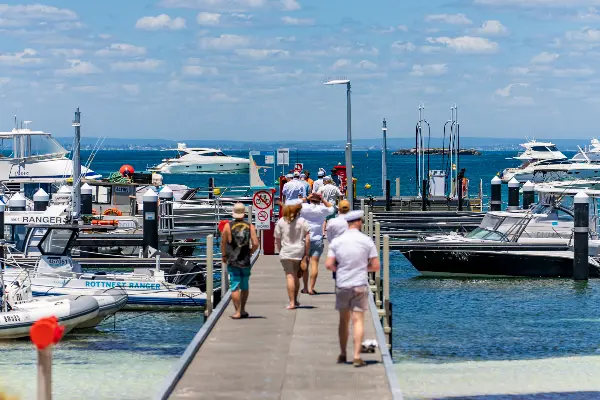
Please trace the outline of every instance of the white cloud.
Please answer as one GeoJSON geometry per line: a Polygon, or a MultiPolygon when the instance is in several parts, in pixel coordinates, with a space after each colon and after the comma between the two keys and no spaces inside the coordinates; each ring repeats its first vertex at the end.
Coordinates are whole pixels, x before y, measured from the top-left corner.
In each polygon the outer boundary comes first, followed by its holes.
{"type": "Polygon", "coordinates": [[[588,28],[581,28],[579,31],[570,31],[566,32],[565,36],[567,40],[572,41],[595,42],[600,42],[600,29],[588,28]]]}
{"type": "Polygon", "coordinates": [[[225,93],[219,92],[215,93],[212,93],[209,97],[210,102],[211,101],[218,102],[237,102],[240,100],[238,99],[230,96],[225,93]]]}
{"type": "Polygon", "coordinates": [[[495,53],[498,49],[498,44],[486,38],[467,36],[460,37],[452,38],[447,37],[429,38],[426,40],[431,43],[437,43],[444,44],[448,47],[453,49],[461,53],[495,53]]]}
{"type": "Polygon", "coordinates": [[[399,31],[407,32],[408,31],[408,27],[405,25],[398,25],[396,29],[399,31]]]}
{"type": "Polygon", "coordinates": [[[137,57],[142,56],[146,54],[146,48],[129,44],[121,43],[115,43],[117,44],[112,44],[104,49],[98,50],[95,54],[99,56],[130,56],[137,57]]]}
{"type": "Polygon", "coordinates": [[[378,68],[377,64],[367,60],[362,60],[357,64],[357,68],[362,69],[370,70],[374,70],[378,68]]]}
{"type": "Polygon", "coordinates": [[[7,65],[13,65],[15,66],[29,64],[39,64],[43,59],[36,57],[37,53],[34,49],[26,48],[21,52],[0,54],[0,64],[7,65]]]}
{"type": "MultiPolygon", "coordinates": [[[[267,0],[162,0],[160,3],[161,6],[169,8],[195,8],[207,10],[226,11],[232,11],[241,12],[250,9],[256,9],[264,7],[268,4],[267,0]]],[[[297,2],[288,1],[290,6],[297,2]]],[[[280,2],[281,6],[285,7],[286,3],[280,2]]]]}
{"type": "Polygon", "coordinates": [[[214,67],[207,67],[195,65],[188,65],[181,68],[184,75],[193,76],[217,75],[219,72],[218,68],[214,67]]]}
{"type": "Polygon", "coordinates": [[[553,70],[553,75],[557,77],[564,77],[568,78],[577,77],[584,77],[594,75],[595,71],[587,67],[578,68],[556,69],[553,70]]]}
{"type": "Polygon", "coordinates": [[[350,60],[346,59],[338,59],[331,67],[331,69],[334,70],[350,67],[352,64],[352,63],[350,60]]]}
{"type": "Polygon", "coordinates": [[[21,5],[16,5],[12,6],[7,4],[0,4],[0,15],[2,18],[16,20],[35,20],[54,21],[77,20],[78,18],[77,14],[73,11],[68,9],[61,9],[56,7],[39,4],[21,5]]]}
{"type": "Polygon", "coordinates": [[[153,59],[144,59],[146,60],[126,61],[121,61],[110,64],[111,71],[154,71],[163,65],[164,61],[153,59]]]}
{"type": "Polygon", "coordinates": [[[60,69],[55,71],[56,75],[66,76],[83,75],[87,75],[101,73],[101,69],[96,66],[90,62],[86,61],[82,61],[78,59],[72,59],[67,61],[70,63],[70,67],[64,69],[60,69]]]}
{"type": "Polygon", "coordinates": [[[201,12],[197,15],[196,20],[199,25],[210,26],[219,25],[221,16],[221,14],[217,13],[201,12]]]}
{"type": "Polygon", "coordinates": [[[62,56],[66,58],[72,58],[81,57],[84,53],[85,55],[85,51],[81,49],[52,49],[51,51],[52,55],[57,56],[57,57],[62,56]]]}
{"type": "Polygon", "coordinates": [[[286,50],[272,49],[239,49],[234,52],[241,56],[257,59],[263,59],[269,57],[285,57],[289,56],[290,52],[286,50]]]}
{"type": "Polygon", "coordinates": [[[137,29],[148,30],[162,30],[166,29],[171,30],[180,30],[186,28],[186,24],[185,19],[179,17],[172,19],[168,14],[162,14],[155,17],[151,16],[146,16],[141,18],[137,21],[135,26],[137,29]]]}
{"type": "Polygon", "coordinates": [[[506,35],[509,31],[500,21],[496,20],[489,20],[483,22],[482,27],[475,30],[476,33],[483,35],[506,35]]]}
{"type": "Polygon", "coordinates": [[[243,13],[237,13],[235,12],[230,14],[231,17],[234,18],[242,20],[249,21],[252,19],[252,15],[243,13]]]}
{"type": "Polygon", "coordinates": [[[316,24],[314,19],[304,18],[297,18],[286,16],[285,16],[281,18],[282,22],[287,25],[312,25],[316,24]]]}
{"type": "Polygon", "coordinates": [[[542,52],[531,59],[532,64],[544,64],[551,63],[555,61],[559,58],[559,54],[555,53],[542,52]]]}
{"type": "Polygon", "coordinates": [[[245,36],[236,35],[232,34],[223,34],[218,37],[204,37],[200,38],[200,46],[205,49],[227,49],[246,46],[250,43],[250,39],[245,36]]]}
{"type": "Polygon", "coordinates": [[[443,22],[448,24],[459,25],[467,25],[472,24],[472,21],[465,16],[465,15],[461,13],[459,14],[438,14],[428,15],[425,17],[425,21],[432,22],[443,22]]]}
{"type": "Polygon", "coordinates": [[[528,67],[512,67],[509,69],[509,73],[512,75],[526,75],[532,72],[532,70],[528,67]]]}
{"type": "Polygon", "coordinates": [[[392,49],[396,51],[402,52],[407,51],[411,52],[415,50],[416,46],[410,42],[398,41],[391,45],[392,49]]]}
{"type": "Polygon", "coordinates": [[[577,16],[580,20],[587,21],[600,21],[600,13],[598,9],[594,7],[590,7],[585,11],[580,11],[577,16]]]}
{"type": "Polygon", "coordinates": [[[122,84],[122,87],[125,92],[132,96],[136,96],[139,95],[140,91],[140,89],[139,85],[135,84],[122,84]]]}
{"type": "Polygon", "coordinates": [[[513,89],[513,88],[518,87],[527,87],[530,85],[527,83],[512,83],[503,88],[497,89],[495,92],[496,95],[502,97],[508,97],[510,96],[513,89]]]}
{"type": "Polygon", "coordinates": [[[282,6],[284,10],[288,11],[292,11],[300,9],[301,7],[297,0],[281,0],[282,6]]]}
{"type": "Polygon", "coordinates": [[[442,75],[447,73],[447,64],[429,64],[425,65],[415,64],[412,68],[411,75],[416,76],[437,76],[442,75]]]}

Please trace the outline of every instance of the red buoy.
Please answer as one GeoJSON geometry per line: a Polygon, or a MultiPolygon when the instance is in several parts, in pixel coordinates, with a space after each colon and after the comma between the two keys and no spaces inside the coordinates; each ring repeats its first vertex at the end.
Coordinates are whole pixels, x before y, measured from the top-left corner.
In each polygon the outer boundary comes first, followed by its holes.
{"type": "Polygon", "coordinates": [[[120,170],[119,171],[121,175],[125,177],[129,177],[133,175],[134,171],[135,172],[133,167],[130,165],[124,164],[126,165],[121,166],[120,170]]]}

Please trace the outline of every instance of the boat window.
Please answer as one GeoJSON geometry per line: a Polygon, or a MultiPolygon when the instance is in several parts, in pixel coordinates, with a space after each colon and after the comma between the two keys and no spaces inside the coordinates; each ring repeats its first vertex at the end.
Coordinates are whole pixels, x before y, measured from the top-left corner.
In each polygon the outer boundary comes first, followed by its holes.
{"type": "Polygon", "coordinates": [[[217,152],[216,155],[219,156],[225,157],[226,155],[222,152],[217,152]]]}
{"type": "Polygon", "coordinates": [[[98,186],[97,194],[95,203],[102,204],[110,204],[111,202],[112,192],[112,188],[109,186],[98,186]]]}
{"type": "Polygon", "coordinates": [[[559,151],[556,146],[548,146],[548,149],[551,151],[559,151]]]}
{"type": "Polygon", "coordinates": [[[68,247],[75,232],[70,229],[49,229],[48,232],[40,242],[38,247],[42,255],[54,255],[56,256],[65,255],[68,247]]]}
{"type": "Polygon", "coordinates": [[[495,230],[498,225],[502,222],[503,218],[492,214],[486,214],[483,219],[479,226],[481,228],[487,229],[490,230],[495,230]]]}
{"type": "Polygon", "coordinates": [[[55,139],[50,136],[42,135],[20,135],[16,134],[13,138],[12,148],[13,152],[13,157],[18,158],[22,158],[34,156],[39,156],[53,154],[58,154],[65,155],[67,152],[55,139]]]}
{"type": "Polygon", "coordinates": [[[503,241],[507,241],[506,237],[502,234],[498,232],[485,229],[481,228],[477,228],[465,236],[468,238],[484,240],[503,241]]]}
{"type": "Polygon", "coordinates": [[[212,157],[219,155],[215,152],[209,152],[201,155],[206,156],[214,156],[212,157]]]}
{"type": "Polygon", "coordinates": [[[549,151],[547,147],[545,146],[533,146],[530,148],[534,151],[545,152],[549,151]]]}

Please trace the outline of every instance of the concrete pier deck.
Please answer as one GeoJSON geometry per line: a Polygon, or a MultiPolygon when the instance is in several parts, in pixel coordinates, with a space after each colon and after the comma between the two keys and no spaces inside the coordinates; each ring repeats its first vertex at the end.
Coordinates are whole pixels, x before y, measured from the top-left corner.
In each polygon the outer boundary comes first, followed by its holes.
{"type": "MultiPolygon", "coordinates": [[[[300,294],[301,307],[296,310],[285,310],[288,301],[285,286],[285,276],[277,256],[261,256],[253,268],[250,283],[250,294],[247,306],[250,318],[242,320],[233,320],[228,317],[234,313],[232,302],[225,310],[177,383],[170,398],[177,399],[339,399],[357,398],[364,399],[393,399],[392,394],[380,352],[362,355],[369,365],[362,368],[354,368],[351,363],[353,341],[350,335],[347,353],[350,361],[346,364],[336,364],[339,348],[337,332],[338,314],[335,309],[334,282],[329,271],[322,265],[317,286],[318,295],[312,296],[300,294]]],[[[375,328],[371,317],[368,313],[365,317],[365,339],[375,339],[375,328]]]]}

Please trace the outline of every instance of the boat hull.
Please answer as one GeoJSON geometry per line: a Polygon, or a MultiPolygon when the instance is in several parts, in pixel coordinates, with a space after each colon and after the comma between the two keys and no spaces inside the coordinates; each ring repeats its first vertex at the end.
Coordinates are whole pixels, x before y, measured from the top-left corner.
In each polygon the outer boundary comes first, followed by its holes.
{"type": "MultiPolygon", "coordinates": [[[[471,251],[441,250],[407,250],[402,252],[415,268],[425,276],[436,276],[495,277],[533,277],[556,278],[572,278],[573,268],[573,258],[565,254],[565,257],[554,255],[550,252],[493,252],[471,251]]],[[[598,269],[590,264],[589,269],[591,277],[599,277],[598,269]]]]}
{"type": "Polygon", "coordinates": [[[241,161],[227,162],[222,162],[202,164],[186,163],[163,163],[156,167],[151,169],[151,171],[163,174],[238,174],[249,173],[249,164],[247,160],[239,160],[241,161]]]}

